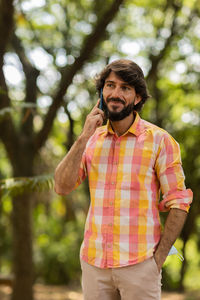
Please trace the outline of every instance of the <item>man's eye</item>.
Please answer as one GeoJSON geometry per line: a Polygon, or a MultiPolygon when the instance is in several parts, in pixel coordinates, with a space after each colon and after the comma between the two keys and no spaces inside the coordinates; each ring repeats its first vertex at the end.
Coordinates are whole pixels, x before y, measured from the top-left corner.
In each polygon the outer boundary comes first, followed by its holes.
{"type": "Polygon", "coordinates": [[[127,91],[131,89],[127,86],[122,86],[122,90],[127,91]]]}
{"type": "Polygon", "coordinates": [[[113,87],[113,84],[111,83],[107,83],[106,86],[109,87],[113,87]]]}

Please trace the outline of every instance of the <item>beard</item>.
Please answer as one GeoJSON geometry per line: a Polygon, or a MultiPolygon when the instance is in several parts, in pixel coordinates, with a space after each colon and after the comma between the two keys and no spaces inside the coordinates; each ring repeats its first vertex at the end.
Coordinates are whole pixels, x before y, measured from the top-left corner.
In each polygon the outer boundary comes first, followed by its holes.
{"type": "MultiPolygon", "coordinates": [[[[134,97],[134,101],[126,106],[120,111],[119,112],[111,111],[109,110],[107,105],[103,99],[103,109],[105,113],[106,118],[110,120],[111,121],[118,121],[122,120],[128,116],[132,113],[133,113],[135,105],[134,102],[135,102],[135,98],[134,97]]],[[[120,103],[125,104],[125,102],[119,98],[108,98],[107,101],[108,104],[110,101],[117,102],[122,102],[120,103]]]]}

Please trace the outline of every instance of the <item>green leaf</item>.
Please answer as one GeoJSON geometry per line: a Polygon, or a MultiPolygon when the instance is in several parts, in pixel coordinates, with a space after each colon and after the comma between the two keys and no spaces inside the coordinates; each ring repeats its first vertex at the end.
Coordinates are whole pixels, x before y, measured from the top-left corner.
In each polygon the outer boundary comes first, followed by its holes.
{"type": "Polygon", "coordinates": [[[31,177],[19,177],[0,180],[0,193],[3,195],[15,196],[27,192],[36,192],[34,191],[40,192],[50,190],[52,190],[54,186],[53,174],[46,174],[48,175],[43,175],[31,177]]]}
{"type": "Polygon", "coordinates": [[[13,110],[14,109],[10,107],[6,107],[0,110],[0,122],[5,119],[8,115],[10,115],[13,110]]]}

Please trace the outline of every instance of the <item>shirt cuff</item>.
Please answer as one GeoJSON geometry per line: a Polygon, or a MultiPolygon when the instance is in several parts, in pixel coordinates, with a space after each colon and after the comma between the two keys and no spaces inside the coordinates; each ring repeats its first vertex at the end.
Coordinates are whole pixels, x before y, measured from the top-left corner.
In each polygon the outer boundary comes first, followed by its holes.
{"type": "Polygon", "coordinates": [[[187,190],[177,191],[172,193],[168,195],[160,202],[158,207],[159,209],[159,211],[164,212],[168,211],[172,208],[177,208],[185,211],[188,212],[190,207],[191,201],[192,203],[193,194],[191,190],[192,189],[185,189],[187,190]]]}

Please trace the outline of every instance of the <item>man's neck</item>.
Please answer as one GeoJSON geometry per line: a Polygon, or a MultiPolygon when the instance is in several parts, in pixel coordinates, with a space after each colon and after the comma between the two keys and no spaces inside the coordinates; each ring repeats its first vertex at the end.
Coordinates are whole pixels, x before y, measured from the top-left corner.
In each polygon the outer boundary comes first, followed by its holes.
{"type": "Polygon", "coordinates": [[[131,114],[122,120],[113,122],[114,121],[110,121],[113,131],[118,135],[116,136],[120,136],[124,134],[130,127],[133,123],[135,119],[135,114],[133,113],[131,114]]]}

